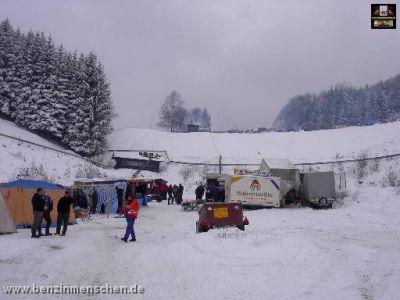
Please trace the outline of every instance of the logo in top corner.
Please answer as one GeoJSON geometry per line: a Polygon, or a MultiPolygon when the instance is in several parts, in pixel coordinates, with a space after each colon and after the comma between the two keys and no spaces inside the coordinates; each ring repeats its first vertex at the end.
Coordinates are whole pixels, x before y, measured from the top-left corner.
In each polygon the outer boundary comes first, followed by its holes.
{"type": "Polygon", "coordinates": [[[259,180],[254,179],[251,184],[250,187],[250,189],[254,192],[259,191],[261,188],[261,186],[259,182],[257,181],[259,180]]]}

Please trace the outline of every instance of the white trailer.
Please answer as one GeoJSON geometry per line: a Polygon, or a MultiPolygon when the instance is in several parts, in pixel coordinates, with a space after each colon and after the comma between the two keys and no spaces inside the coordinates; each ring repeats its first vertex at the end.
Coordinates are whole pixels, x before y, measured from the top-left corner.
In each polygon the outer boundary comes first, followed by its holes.
{"type": "Polygon", "coordinates": [[[218,187],[225,190],[225,202],[241,202],[245,206],[272,207],[280,207],[284,205],[284,198],[281,194],[280,183],[281,185],[280,178],[276,177],[267,177],[252,175],[239,175],[217,174],[206,174],[207,186],[214,184],[218,184],[218,187]]]}

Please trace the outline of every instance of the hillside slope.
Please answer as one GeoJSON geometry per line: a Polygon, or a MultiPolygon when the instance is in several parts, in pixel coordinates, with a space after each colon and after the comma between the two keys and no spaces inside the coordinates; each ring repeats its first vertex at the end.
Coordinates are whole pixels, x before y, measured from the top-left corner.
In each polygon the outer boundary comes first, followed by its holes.
{"type": "MultiPolygon", "coordinates": [[[[28,177],[43,178],[55,182],[67,185],[70,185],[76,177],[93,177],[112,178],[125,176],[129,176],[132,172],[128,170],[123,171],[110,169],[103,169],[95,166],[82,158],[70,156],[47,149],[0,136],[0,182],[4,182],[15,179],[19,176],[28,177]]],[[[60,150],[69,152],[73,155],[73,152],[67,150],[19,127],[11,122],[0,119],[0,133],[12,136],[38,144],[60,150]]]]}
{"type": "Polygon", "coordinates": [[[295,162],[309,162],[333,160],[338,156],[345,158],[352,158],[365,151],[371,156],[390,154],[400,152],[400,122],[365,127],[351,127],[326,131],[326,130],[307,132],[276,132],[255,134],[203,133],[173,133],[147,129],[127,128],[114,132],[109,139],[109,148],[114,149],[159,150],[167,150],[170,160],[175,160],[197,162],[216,162],[221,154],[224,163],[259,163],[262,157],[283,158],[288,158],[295,162]]]}

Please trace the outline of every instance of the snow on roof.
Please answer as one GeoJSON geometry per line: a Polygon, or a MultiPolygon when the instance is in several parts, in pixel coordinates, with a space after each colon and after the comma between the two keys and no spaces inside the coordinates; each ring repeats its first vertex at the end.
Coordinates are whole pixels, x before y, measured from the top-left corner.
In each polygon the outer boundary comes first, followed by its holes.
{"type": "MultiPolygon", "coordinates": [[[[140,152],[133,151],[131,152],[126,151],[126,152],[119,151],[115,151],[114,153],[113,151],[113,157],[120,158],[135,159],[144,160],[148,161],[148,157],[146,157],[142,155],[140,155],[140,152]]],[[[162,156],[156,158],[152,158],[152,160],[163,161],[165,161],[165,158],[162,156]]]]}
{"type": "Polygon", "coordinates": [[[265,163],[268,167],[270,169],[296,169],[296,167],[291,163],[289,159],[285,159],[269,158],[263,158],[261,164],[265,163]]]}

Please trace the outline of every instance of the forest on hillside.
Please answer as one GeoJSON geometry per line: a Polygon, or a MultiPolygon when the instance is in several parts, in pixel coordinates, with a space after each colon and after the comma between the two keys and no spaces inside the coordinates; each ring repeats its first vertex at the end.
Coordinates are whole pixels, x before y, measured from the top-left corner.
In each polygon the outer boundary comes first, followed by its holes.
{"type": "Polygon", "coordinates": [[[86,55],[68,51],[61,45],[56,46],[51,37],[39,32],[22,33],[19,29],[15,29],[7,19],[0,23],[0,117],[10,120],[23,127],[44,137],[55,140],[72,150],[84,156],[92,156],[102,153],[106,145],[106,137],[112,130],[112,119],[114,115],[110,87],[103,67],[96,55],[92,52],[86,55]]]}
{"type": "Polygon", "coordinates": [[[333,128],[339,126],[358,126],[369,125],[379,122],[392,122],[400,119],[400,73],[399,75],[372,85],[359,88],[346,84],[339,84],[329,89],[318,94],[309,94],[299,95],[291,98],[287,105],[282,109],[274,122],[274,128],[285,131],[292,130],[312,130],[333,128]]]}

